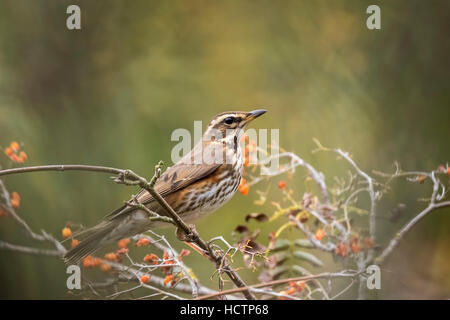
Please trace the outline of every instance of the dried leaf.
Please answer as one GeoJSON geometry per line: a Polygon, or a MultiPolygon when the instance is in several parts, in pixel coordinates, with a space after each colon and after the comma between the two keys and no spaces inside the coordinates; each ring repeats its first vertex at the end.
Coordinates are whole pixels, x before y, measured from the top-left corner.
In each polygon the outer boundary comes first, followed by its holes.
{"type": "Polygon", "coordinates": [[[422,175],[417,176],[417,182],[419,182],[421,184],[425,181],[426,177],[427,176],[420,174],[422,175]]]}
{"type": "Polygon", "coordinates": [[[282,266],[275,268],[269,271],[269,273],[272,279],[276,279],[280,277],[280,276],[290,270],[289,269],[289,268],[285,266],[282,266]]]}
{"type": "Polygon", "coordinates": [[[313,203],[313,194],[310,192],[305,192],[302,199],[302,206],[306,209],[308,209],[313,203]]]}
{"type": "Polygon", "coordinates": [[[246,214],[245,220],[247,223],[250,219],[254,219],[260,222],[263,222],[268,221],[268,218],[266,214],[262,213],[251,213],[247,215],[246,214]]]}
{"type": "Polygon", "coordinates": [[[296,215],[302,211],[301,209],[293,209],[287,212],[288,216],[294,217],[298,216],[296,215]]]}
{"type": "Polygon", "coordinates": [[[275,232],[270,232],[268,236],[269,240],[268,250],[272,250],[275,247],[276,241],[277,240],[275,232]]]}
{"type": "Polygon", "coordinates": [[[289,240],[285,239],[277,239],[275,243],[275,246],[271,249],[271,253],[273,252],[277,252],[289,249],[290,245],[291,247],[291,243],[289,240]]]}
{"type": "Polygon", "coordinates": [[[239,247],[242,252],[250,254],[260,253],[264,253],[266,249],[263,245],[259,244],[253,240],[249,238],[247,239],[243,239],[238,243],[240,244],[239,247]]]}
{"type": "Polygon", "coordinates": [[[243,225],[239,225],[233,230],[236,232],[241,233],[245,233],[249,232],[249,231],[248,227],[247,227],[243,225]]]}

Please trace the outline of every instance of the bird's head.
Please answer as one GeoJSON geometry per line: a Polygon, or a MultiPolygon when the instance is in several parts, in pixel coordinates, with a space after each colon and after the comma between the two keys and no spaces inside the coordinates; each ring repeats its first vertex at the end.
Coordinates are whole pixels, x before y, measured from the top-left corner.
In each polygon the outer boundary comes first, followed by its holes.
{"type": "Polygon", "coordinates": [[[237,137],[239,138],[244,131],[247,124],[248,124],[253,120],[267,112],[263,109],[260,109],[249,112],[235,111],[230,111],[221,113],[217,115],[210,121],[205,132],[204,137],[214,137],[216,139],[227,139],[237,137]]]}

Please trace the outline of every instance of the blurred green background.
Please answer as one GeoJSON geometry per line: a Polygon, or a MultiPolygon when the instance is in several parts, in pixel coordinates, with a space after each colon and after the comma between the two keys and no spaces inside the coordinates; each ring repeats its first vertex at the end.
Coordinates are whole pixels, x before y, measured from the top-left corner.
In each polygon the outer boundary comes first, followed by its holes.
{"type": "MultiPolygon", "coordinates": [[[[255,123],[256,128],[280,128],[280,146],[298,154],[328,175],[345,174],[345,168],[336,169],[334,155],[312,154],[314,136],[325,145],[349,150],[363,170],[393,171],[393,161],[399,161],[405,170],[432,170],[450,159],[449,139],[450,101],[449,79],[450,61],[450,3],[446,1],[229,1],[112,1],[0,0],[0,145],[5,146],[15,140],[20,141],[29,156],[28,165],[76,163],[130,168],[143,175],[151,177],[154,165],[160,158],[170,164],[171,132],[176,128],[193,129],[193,120],[208,121],[217,113],[232,109],[247,110],[264,106],[269,112],[255,123]],[[66,7],[78,3],[82,13],[82,30],[72,32],[66,28],[66,7]],[[371,4],[381,5],[382,30],[371,31],[366,28],[366,7],[371,4]]],[[[44,229],[57,236],[67,221],[90,226],[130,197],[135,190],[110,183],[104,174],[72,173],[37,173],[3,178],[10,191],[18,191],[23,198],[19,213],[36,230],[44,229]]],[[[442,210],[432,214],[414,228],[386,265],[379,298],[448,298],[450,294],[450,211],[442,210]]],[[[56,259],[0,251],[0,298],[66,298],[65,267],[56,259]]],[[[198,223],[197,228],[205,239],[221,234],[228,239],[235,226],[243,223],[244,214],[260,209],[253,204],[256,193],[252,189],[248,197],[237,194],[229,204],[198,223]]],[[[416,198],[429,195],[430,184],[419,185],[401,184],[379,209],[381,218],[398,202],[407,203],[408,213],[397,224],[381,223],[380,239],[388,237],[422,207],[416,198]]],[[[10,218],[0,220],[0,238],[14,243],[34,244],[10,218]]],[[[214,267],[192,253],[185,261],[196,267],[205,284],[213,288],[217,283],[208,281],[214,267]]],[[[293,183],[299,198],[304,192],[304,172],[299,172],[293,183]]],[[[243,271],[244,278],[256,282],[257,273],[243,271]]],[[[281,193],[274,188],[271,200],[280,200],[281,193]]],[[[269,203],[261,209],[271,215],[272,209],[269,203]]],[[[174,234],[170,229],[162,231],[172,240],[174,234]]],[[[1,163],[4,167],[9,165],[3,156],[1,163]]]]}

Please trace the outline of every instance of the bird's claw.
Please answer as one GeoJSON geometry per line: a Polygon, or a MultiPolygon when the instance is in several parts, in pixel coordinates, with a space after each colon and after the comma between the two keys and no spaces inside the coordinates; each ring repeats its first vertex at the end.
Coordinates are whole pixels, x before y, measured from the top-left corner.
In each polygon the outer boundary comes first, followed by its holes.
{"type": "Polygon", "coordinates": [[[197,238],[198,240],[198,234],[196,230],[195,225],[191,224],[189,225],[190,231],[190,233],[188,234],[183,230],[181,228],[177,228],[176,230],[176,234],[177,238],[181,241],[188,242],[192,242],[196,241],[197,238]]]}

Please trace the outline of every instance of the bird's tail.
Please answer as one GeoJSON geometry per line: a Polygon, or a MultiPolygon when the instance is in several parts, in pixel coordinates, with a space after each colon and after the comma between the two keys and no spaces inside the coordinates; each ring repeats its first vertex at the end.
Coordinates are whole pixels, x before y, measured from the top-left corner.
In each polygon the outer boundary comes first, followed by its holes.
{"type": "Polygon", "coordinates": [[[74,236],[84,236],[85,238],[77,245],[65,253],[64,258],[63,256],[64,261],[67,265],[78,264],[79,261],[85,257],[93,253],[104,245],[108,243],[107,239],[110,234],[115,227],[115,223],[100,223],[100,224],[92,228],[83,231],[79,234],[74,236]]]}

